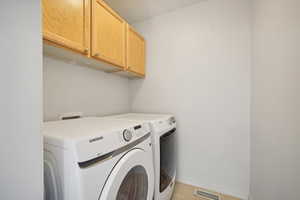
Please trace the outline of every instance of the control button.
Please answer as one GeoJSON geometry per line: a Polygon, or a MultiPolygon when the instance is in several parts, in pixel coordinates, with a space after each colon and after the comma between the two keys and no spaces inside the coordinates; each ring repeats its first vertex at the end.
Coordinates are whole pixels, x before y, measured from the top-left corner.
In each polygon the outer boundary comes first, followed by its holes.
{"type": "Polygon", "coordinates": [[[127,129],[126,128],[123,132],[123,139],[127,142],[129,142],[132,138],[133,136],[131,131],[127,129]]]}
{"type": "Polygon", "coordinates": [[[176,122],[175,118],[173,117],[171,117],[170,120],[169,124],[170,123],[171,124],[175,124],[176,122]]]}

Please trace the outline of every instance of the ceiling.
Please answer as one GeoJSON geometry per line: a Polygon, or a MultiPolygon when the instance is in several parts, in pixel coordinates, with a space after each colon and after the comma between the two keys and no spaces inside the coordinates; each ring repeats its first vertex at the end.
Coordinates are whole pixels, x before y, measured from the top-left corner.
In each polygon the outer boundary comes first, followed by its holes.
{"type": "Polygon", "coordinates": [[[198,2],[202,0],[104,0],[115,10],[130,23],[133,23],[145,20],[146,19],[153,17],[178,8],[187,6],[198,2]]]}

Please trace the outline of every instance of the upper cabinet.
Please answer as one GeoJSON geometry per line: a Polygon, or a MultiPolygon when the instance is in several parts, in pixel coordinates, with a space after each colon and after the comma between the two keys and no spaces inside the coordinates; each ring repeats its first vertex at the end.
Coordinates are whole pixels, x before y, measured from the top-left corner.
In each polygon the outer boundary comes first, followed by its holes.
{"type": "Polygon", "coordinates": [[[103,60],[110,63],[125,68],[126,50],[126,22],[116,13],[102,0],[92,0],[92,23],[91,46],[92,52],[91,50],[91,55],[97,59],[103,60]]]}
{"type": "Polygon", "coordinates": [[[144,38],[140,35],[129,25],[127,27],[127,70],[136,74],[139,76],[145,76],[145,42],[144,38]]]}
{"type": "Polygon", "coordinates": [[[42,0],[43,16],[43,37],[46,41],[77,51],[81,53],[87,54],[89,46],[89,29],[89,0],[42,0]]]}
{"type": "Polygon", "coordinates": [[[104,70],[108,72],[117,72],[132,77],[145,77],[145,42],[142,36],[137,33],[126,21],[113,10],[102,0],[42,0],[43,16],[43,38],[46,44],[44,47],[45,54],[64,59],[74,60],[79,63],[83,63],[91,67],[104,70]]]}

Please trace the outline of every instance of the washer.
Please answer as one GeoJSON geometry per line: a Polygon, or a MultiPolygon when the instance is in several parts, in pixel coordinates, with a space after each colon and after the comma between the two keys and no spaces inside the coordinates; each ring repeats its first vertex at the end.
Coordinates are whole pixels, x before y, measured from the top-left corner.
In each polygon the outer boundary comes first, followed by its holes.
{"type": "Polygon", "coordinates": [[[176,121],[173,115],[168,115],[154,114],[132,113],[125,114],[112,116],[108,116],[109,119],[113,119],[129,121],[134,121],[140,123],[149,123],[151,130],[152,134],[152,138],[154,158],[155,186],[154,187],[154,200],[170,200],[173,193],[175,180],[176,176],[175,145],[176,121]]]}
{"type": "Polygon", "coordinates": [[[50,122],[45,123],[43,128],[44,144],[44,154],[45,200],[153,200],[154,182],[153,156],[150,132],[150,126],[146,123],[142,123],[95,118],[82,118],[62,121],[50,122]]]}

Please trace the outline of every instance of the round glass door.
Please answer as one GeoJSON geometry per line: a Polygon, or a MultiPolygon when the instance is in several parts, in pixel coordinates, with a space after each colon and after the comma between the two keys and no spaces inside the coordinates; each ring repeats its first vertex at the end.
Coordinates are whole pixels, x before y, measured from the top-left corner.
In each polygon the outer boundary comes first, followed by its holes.
{"type": "Polygon", "coordinates": [[[111,172],[104,186],[100,195],[99,200],[152,200],[153,196],[154,188],[154,175],[152,153],[151,151],[146,151],[139,149],[133,149],[122,156],[111,172]]]}
{"type": "Polygon", "coordinates": [[[118,192],[116,200],[147,200],[148,184],[148,177],[145,169],[141,166],[136,166],[129,171],[124,180],[123,180],[118,192]]]}

